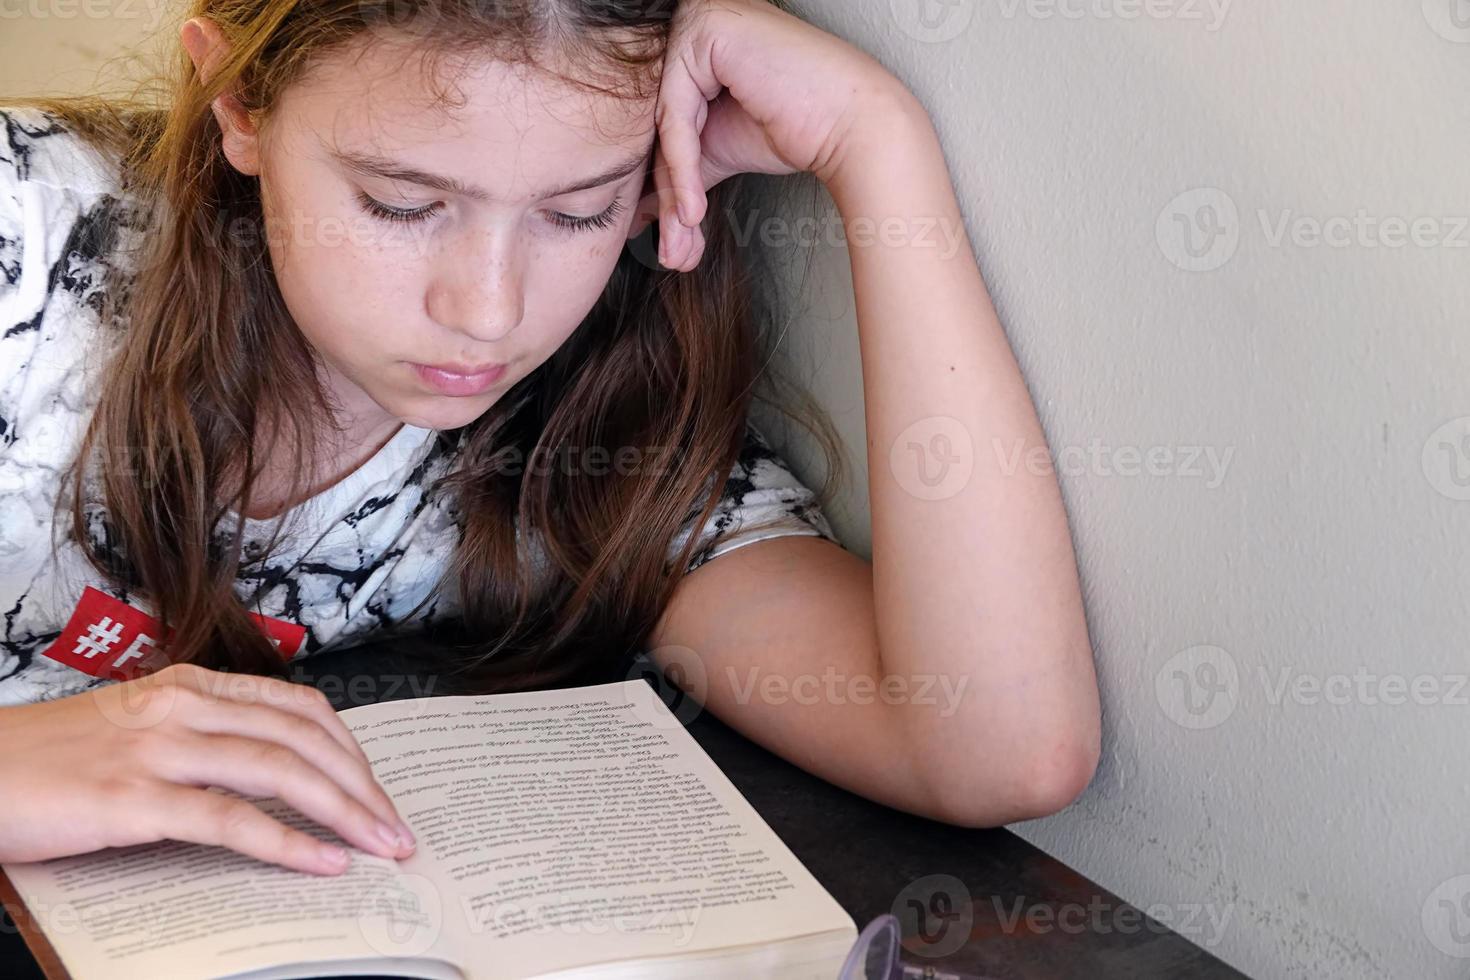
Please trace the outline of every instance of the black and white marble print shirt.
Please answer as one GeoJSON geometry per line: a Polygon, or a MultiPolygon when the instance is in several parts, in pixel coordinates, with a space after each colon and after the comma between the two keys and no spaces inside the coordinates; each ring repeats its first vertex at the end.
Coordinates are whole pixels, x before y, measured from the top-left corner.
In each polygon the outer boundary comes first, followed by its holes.
{"type": "MultiPolygon", "coordinates": [[[[104,324],[97,310],[110,273],[132,276],[117,248],[131,229],[128,197],[118,187],[116,169],[49,113],[28,106],[0,109],[0,488],[0,706],[49,700],[109,682],[49,656],[88,586],[151,615],[147,601],[116,588],[90,567],[65,528],[52,527],[59,472],[70,462],[95,406],[97,370],[127,333],[116,324],[104,324]]],[[[292,511],[298,530],[281,543],[265,568],[243,564],[236,593],[250,610],[303,627],[307,633],[295,657],[355,645],[388,626],[402,627],[407,613],[433,592],[458,535],[452,504],[426,491],[453,466],[455,452],[431,430],[406,425],[357,471],[292,511]]],[[[785,535],[835,537],[811,490],[803,486],[755,428],[749,425],[746,446],[728,479],[719,508],[703,529],[690,569],[749,542],[785,535]]],[[[454,597],[447,590],[426,602],[414,621],[452,616],[454,597]]],[[[246,558],[267,540],[276,523],[246,519],[246,558]]],[[[670,560],[688,539],[696,514],[670,545],[670,560]]]]}

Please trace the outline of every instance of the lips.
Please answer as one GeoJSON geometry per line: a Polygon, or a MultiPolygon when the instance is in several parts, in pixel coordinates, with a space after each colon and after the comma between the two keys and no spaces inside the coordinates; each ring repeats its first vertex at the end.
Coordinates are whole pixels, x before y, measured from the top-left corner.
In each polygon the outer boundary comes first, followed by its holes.
{"type": "Polygon", "coordinates": [[[427,385],[442,394],[453,396],[471,396],[481,394],[498,382],[506,373],[508,366],[504,364],[476,366],[452,365],[430,365],[414,364],[415,371],[427,385]]]}
{"type": "Polygon", "coordinates": [[[473,376],[495,372],[503,370],[506,365],[497,363],[488,363],[482,365],[472,366],[452,364],[424,365],[431,370],[450,375],[464,377],[473,376]]]}

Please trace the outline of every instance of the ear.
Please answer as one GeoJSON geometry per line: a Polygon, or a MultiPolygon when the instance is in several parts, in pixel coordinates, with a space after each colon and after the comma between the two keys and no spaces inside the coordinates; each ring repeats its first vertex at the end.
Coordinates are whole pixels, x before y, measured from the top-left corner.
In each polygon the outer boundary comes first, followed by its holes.
{"type": "MultiPolygon", "coordinates": [[[[260,171],[259,134],[248,112],[233,94],[225,93],[214,99],[211,106],[222,134],[222,150],[232,166],[246,175],[257,176],[260,171]]],[[[202,81],[208,81],[223,58],[227,56],[230,46],[216,24],[206,16],[187,19],[180,27],[180,38],[202,81]]]]}

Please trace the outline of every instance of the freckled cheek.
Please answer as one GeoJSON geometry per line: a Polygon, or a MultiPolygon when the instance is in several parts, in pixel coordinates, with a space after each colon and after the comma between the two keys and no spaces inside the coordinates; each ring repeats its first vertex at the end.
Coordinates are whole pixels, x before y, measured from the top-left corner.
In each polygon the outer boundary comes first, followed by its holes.
{"type": "Polygon", "coordinates": [[[423,320],[421,308],[411,307],[421,286],[412,280],[420,268],[389,249],[297,235],[272,246],[274,268],[288,311],[310,343],[322,351],[350,361],[377,348],[405,347],[404,338],[392,336],[395,323],[407,332],[423,320]]]}
{"type": "MultiPolygon", "coordinates": [[[[547,312],[546,321],[560,325],[561,341],[570,336],[587,316],[603,293],[618,257],[618,250],[615,244],[604,243],[598,247],[572,250],[540,259],[536,305],[547,312]]],[[[533,298],[528,296],[528,313],[532,306],[533,298]]]]}

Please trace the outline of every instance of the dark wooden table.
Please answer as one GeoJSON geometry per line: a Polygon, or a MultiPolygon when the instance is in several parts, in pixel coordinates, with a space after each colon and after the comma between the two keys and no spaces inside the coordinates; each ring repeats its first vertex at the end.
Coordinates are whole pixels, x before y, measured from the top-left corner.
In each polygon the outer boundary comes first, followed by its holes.
{"type": "MultiPolygon", "coordinates": [[[[933,968],[938,979],[958,974],[1001,980],[1082,980],[1162,978],[1209,980],[1244,976],[1185,938],[1004,829],[962,829],[881,806],[812,776],[736,733],[660,677],[642,655],[610,666],[603,680],[645,676],[728,777],[819,881],[854,918],[860,929],[880,914],[893,912],[903,925],[903,962],[933,968]]],[[[323,689],[338,709],[404,697],[460,693],[437,672],[433,650],[407,643],[384,643],[336,653],[324,653],[296,662],[295,680],[323,689]]],[[[43,978],[8,914],[0,925],[0,974],[8,978],[43,978]]]]}

